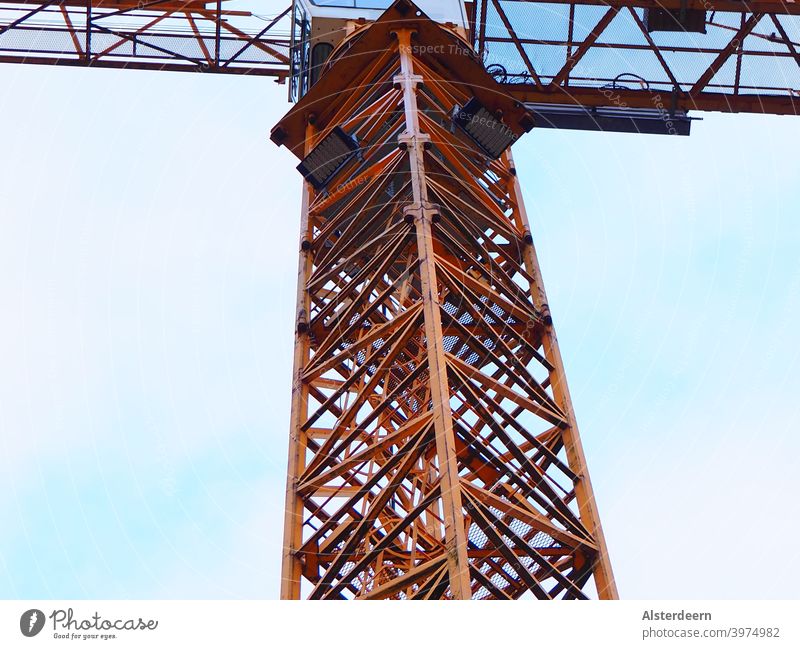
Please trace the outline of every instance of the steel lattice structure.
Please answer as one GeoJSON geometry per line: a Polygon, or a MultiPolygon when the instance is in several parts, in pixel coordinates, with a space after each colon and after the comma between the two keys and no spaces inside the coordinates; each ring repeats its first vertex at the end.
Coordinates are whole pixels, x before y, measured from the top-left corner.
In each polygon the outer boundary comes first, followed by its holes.
{"type": "Polygon", "coordinates": [[[19,0],[15,2],[0,2],[0,62],[115,68],[267,75],[282,81],[289,75],[289,8],[271,16],[258,16],[250,12],[231,8],[230,0],[205,3],[195,0],[71,0],[38,2],[19,0]]]}
{"type": "MultiPolygon", "coordinates": [[[[669,109],[767,113],[793,115],[800,113],[800,7],[794,2],[719,0],[478,0],[464,3],[469,16],[470,38],[476,52],[508,93],[524,102],[602,107],[652,108],[657,102],[669,109]],[[707,11],[705,32],[649,32],[645,25],[646,10],[707,11]]],[[[137,3],[131,0],[0,0],[0,62],[163,70],[271,76],[282,82],[291,74],[290,7],[274,6],[262,17],[247,0],[152,0],[137,3]]]]}
{"type": "Polygon", "coordinates": [[[299,151],[308,151],[338,128],[358,138],[361,153],[339,169],[322,192],[305,183],[282,596],[288,598],[517,598],[528,592],[540,598],[617,596],[517,178],[510,155],[490,163],[469,136],[449,127],[451,107],[464,104],[477,91],[489,106],[502,110],[511,129],[521,111],[471,57],[424,53],[464,49],[457,36],[423,17],[408,21],[392,36],[400,14],[392,8],[346,51],[273,132],[273,138],[299,151]]]}
{"type": "Polygon", "coordinates": [[[471,25],[473,46],[507,91],[523,101],[594,106],[653,108],[655,96],[670,109],[791,114],[800,113],[800,5],[792,2],[717,0],[528,0],[475,0],[471,25]],[[646,12],[655,10],[706,14],[701,31],[651,31],[646,27],[646,12]]]}
{"type": "Polygon", "coordinates": [[[273,76],[303,97],[272,132],[272,139],[299,156],[304,176],[294,365],[281,597],[290,598],[492,599],[618,597],[514,163],[506,145],[487,155],[497,142],[529,130],[531,110],[543,125],[565,118],[591,126],[628,120],[627,130],[693,110],[797,114],[800,102],[800,4],[758,0],[479,0],[457,4],[460,23],[431,21],[407,0],[317,0],[315,27],[298,4],[258,14],[247,0],[0,0],[0,62],[273,76]],[[484,142],[458,119],[474,101],[484,112],[484,142]],[[313,63],[312,40],[338,29],[337,49],[313,63]],[[353,13],[358,6],[373,14],[369,21],[353,13]]]}

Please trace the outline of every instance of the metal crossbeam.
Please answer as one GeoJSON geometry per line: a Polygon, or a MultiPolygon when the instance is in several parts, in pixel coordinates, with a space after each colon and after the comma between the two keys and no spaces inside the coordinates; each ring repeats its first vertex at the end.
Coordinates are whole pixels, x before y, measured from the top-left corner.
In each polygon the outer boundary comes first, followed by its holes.
{"type": "Polygon", "coordinates": [[[272,17],[261,17],[245,12],[224,9],[221,3],[207,3],[194,0],[153,0],[149,2],[132,2],[128,0],[80,2],[48,2],[31,7],[33,3],[24,0],[20,2],[0,2],[0,62],[76,66],[263,75],[283,81],[289,76],[289,8],[272,17]]]}
{"type": "MultiPolygon", "coordinates": [[[[467,2],[473,46],[498,82],[519,99],[532,104],[570,104],[587,107],[664,109],[670,112],[689,110],[797,114],[800,107],[800,3],[681,0],[478,0],[467,2]],[[707,33],[647,32],[645,10],[704,11],[707,33]]],[[[290,29],[289,8],[268,17],[225,9],[225,3],[182,0],[107,0],[47,2],[0,2],[0,62],[262,75],[284,81],[290,74],[290,29]]]]}
{"type": "Polygon", "coordinates": [[[516,98],[534,104],[575,104],[587,107],[630,108],[661,108],[672,113],[689,110],[791,114],[800,113],[800,7],[797,3],[753,2],[702,2],[695,0],[589,0],[578,2],[563,0],[477,0],[471,7],[473,45],[494,77],[516,98]],[[682,9],[703,11],[706,33],[683,31],[647,31],[646,10],[672,9],[678,17],[682,9]]]}

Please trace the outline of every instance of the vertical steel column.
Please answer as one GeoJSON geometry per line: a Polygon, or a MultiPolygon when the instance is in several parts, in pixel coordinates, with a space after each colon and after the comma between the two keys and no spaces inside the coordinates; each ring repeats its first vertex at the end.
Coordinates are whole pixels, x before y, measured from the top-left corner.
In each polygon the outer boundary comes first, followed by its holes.
{"type": "MultiPolygon", "coordinates": [[[[308,410],[308,386],[301,378],[309,358],[310,346],[308,327],[310,300],[307,283],[312,267],[312,254],[305,244],[310,239],[310,227],[309,208],[311,193],[311,186],[304,181],[303,186],[297,290],[297,305],[292,386],[292,402],[290,418],[290,429],[282,559],[281,599],[300,599],[301,565],[295,553],[302,543],[303,519],[303,503],[297,492],[297,480],[305,465],[306,435],[302,428],[308,410]]],[[[308,124],[306,130],[306,151],[310,151],[313,146],[315,130],[312,124],[308,124]]]]}
{"type": "Polygon", "coordinates": [[[470,599],[471,593],[460,483],[457,464],[446,362],[444,354],[440,303],[432,239],[431,221],[437,210],[429,203],[423,159],[423,152],[431,138],[420,131],[416,98],[417,85],[422,82],[422,77],[414,74],[411,39],[412,30],[402,29],[397,32],[402,73],[393,80],[402,89],[406,128],[400,142],[407,147],[410,163],[413,203],[404,210],[407,216],[413,216],[416,232],[428,359],[436,444],[439,466],[445,527],[445,541],[451,593],[454,599],[470,599]]]}

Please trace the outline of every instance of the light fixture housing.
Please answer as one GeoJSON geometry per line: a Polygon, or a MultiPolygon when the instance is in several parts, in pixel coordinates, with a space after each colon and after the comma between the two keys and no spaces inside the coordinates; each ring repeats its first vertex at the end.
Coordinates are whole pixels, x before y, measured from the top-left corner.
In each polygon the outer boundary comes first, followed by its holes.
{"type": "Polygon", "coordinates": [[[359,151],[357,140],[343,131],[340,127],[336,125],[300,163],[296,168],[317,191],[323,189],[333,176],[359,151]]]}
{"type": "Polygon", "coordinates": [[[518,137],[510,128],[498,119],[487,109],[482,105],[478,99],[473,97],[463,107],[455,106],[452,116],[453,122],[463,130],[490,158],[497,159],[518,137]]]}
{"type": "Polygon", "coordinates": [[[692,118],[688,117],[685,111],[668,111],[664,109],[601,107],[588,107],[559,104],[526,103],[526,107],[535,118],[537,127],[548,128],[629,133],[659,134],[689,136],[692,118]]]}

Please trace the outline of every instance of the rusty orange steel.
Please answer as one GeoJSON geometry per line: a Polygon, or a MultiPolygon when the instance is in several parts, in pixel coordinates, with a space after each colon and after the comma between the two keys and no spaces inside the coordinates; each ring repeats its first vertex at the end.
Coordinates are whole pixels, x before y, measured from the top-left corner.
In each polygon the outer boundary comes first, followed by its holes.
{"type": "MultiPolygon", "coordinates": [[[[685,110],[793,114],[800,112],[800,3],[771,1],[635,0],[476,0],[464,2],[464,24],[435,24],[407,0],[398,0],[374,23],[348,18],[347,37],[317,69],[309,90],[272,131],[271,137],[304,161],[303,195],[281,597],[288,599],[416,599],[617,598],[616,587],[511,151],[491,153],[453,117],[473,101],[491,117],[485,128],[504,128],[514,141],[531,127],[529,110],[552,116],[567,106],[590,120],[653,111],[670,119],[685,110]],[[320,143],[336,140],[352,148],[341,164],[308,168],[320,143]]],[[[296,3],[267,17],[228,0],[0,0],[0,62],[266,76],[288,84],[293,98],[296,80],[311,72],[300,64],[311,37],[297,31],[296,3]]]]}
{"type": "Polygon", "coordinates": [[[492,161],[451,121],[452,109],[477,96],[517,137],[525,131],[526,112],[465,51],[460,35],[421,16],[403,17],[395,7],[340,50],[314,87],[273,131],[273,139],[291,148],[301,159],[337,127],[357,139],[360,149],[319,191],[305,183],[300,252],[296,342],[281,596],[287,599],[416,599],[615,598],[617,593],[511,153],[492,161]]]}

